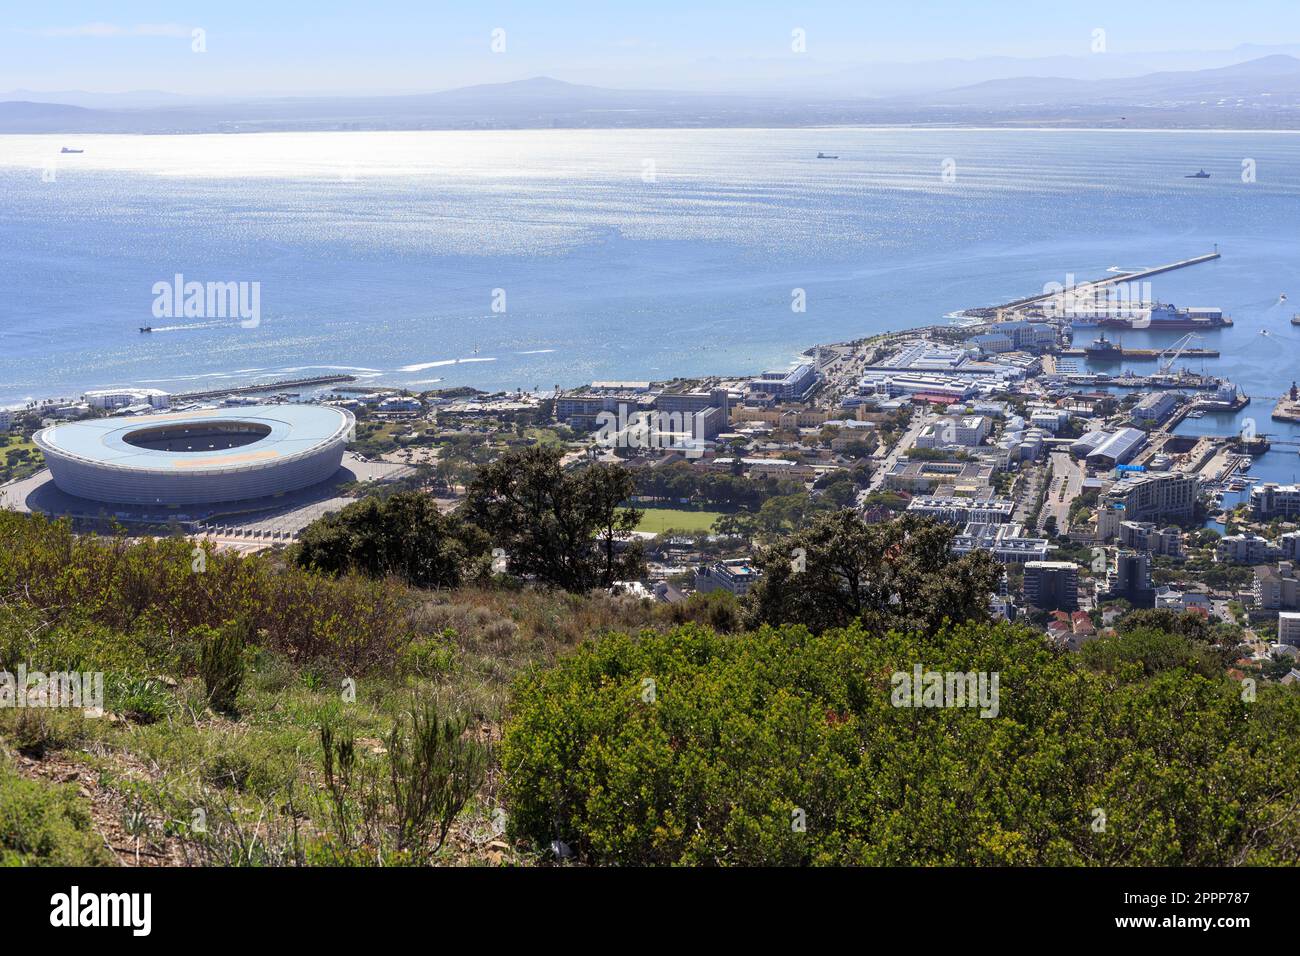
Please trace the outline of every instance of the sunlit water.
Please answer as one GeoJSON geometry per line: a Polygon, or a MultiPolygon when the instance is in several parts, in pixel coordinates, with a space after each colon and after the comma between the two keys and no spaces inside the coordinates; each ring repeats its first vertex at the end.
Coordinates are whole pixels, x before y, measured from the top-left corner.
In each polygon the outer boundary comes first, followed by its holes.
{"type": "MultiPolygon", "coordinates": [[[[580,131],[272,134],[208,136],[0,136],[0,405],[132,382],[180,391],[340,369],[377,383],[418,387],[546,388],[598,379],[641,379],[783,367],[808,345],[942,320],[955,309],[1012,299],[1057,281],[1178,259],[1220,246],[1223,260],[1154,279],[1156,297],[1181,304],[1222,306],[1238,323],[1203,343],[1224,350],[1205,367],[1233,378],[1254,395],[1277,396],[1300,372],[1300,331],[1287,321],[1300,307],[1300,134],[1243,133],[837,130],[580,131]],[[152,286],[178,273],[193,281],[259,281],[263,321],[254,329],[223,319],[155,319],[152,286]],[[790,310],[794,289],[806,290],[807,312],[790,310]],[[1254,159],[1257,182],[1242,182],[1242,159],[1254,159]],[[505,312],[492,312],[494,290],[504,290],[505,312]],[[85,148],[82,155],[58,155],[63,145],[85,148]],[[1211,180],[1182,178],[1204,166],[1211,180]]],[[[1288,480],[1299,460],[1292,450],[1265,457],[1288,480]]],[[[1266,421],[1270,400],[1251,406],[1262,431],[1295,432],[1266,421]]],[[[1234,427],[1229,417],[1187,423],[1207,430],[1234,427]]]]}

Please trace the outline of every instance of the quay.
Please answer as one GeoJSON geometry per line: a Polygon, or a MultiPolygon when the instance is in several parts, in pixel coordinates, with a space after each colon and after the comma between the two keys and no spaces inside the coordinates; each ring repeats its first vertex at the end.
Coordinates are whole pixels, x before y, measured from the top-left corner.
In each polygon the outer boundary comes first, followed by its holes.
{"type": "MultiPolygon", "coordinates": [[[[1125,359],[1148,360],[1154,360],[1166,353],[1159,350],[1122,348],[1115,350],[1114,354],[1125,359]]],[[[1180,357],[1187,357],[1216,358],[1220,356],[1220,351],[1216,349],[1194,348],[1190,348],[1181,350],[1180,357]]],[[[1063,357],[1089,357],[1090,353],[1083,349],[1064,349],[1056,353],[1063,357]]],[[[1103,353],[1102,358],[1106,357],[1103,353]]]]}
{"type": "Polygon", "coordinates": [[[1292,422],[1300,422],[1300,402],[1284,397],[1275,404],[1271,416],[1273,420],[1292,422]]]}

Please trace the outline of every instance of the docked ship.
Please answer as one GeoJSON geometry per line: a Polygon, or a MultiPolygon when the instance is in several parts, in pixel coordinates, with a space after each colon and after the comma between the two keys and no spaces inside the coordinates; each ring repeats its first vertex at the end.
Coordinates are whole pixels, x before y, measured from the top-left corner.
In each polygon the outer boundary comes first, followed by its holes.
{"type": "MultiPolygon", "coordinates": [[[[1110,328],[1157,331],[1195,331],[1215,329],[1233,325],[1231,318],[1224,315],[1221,309],[1196,307],[1180,309],[1173,305],[1156,303],[1148,309],[1130,311],[1129,315],[1105,314],[1089,318],[1085,324],[1110,328]]],[[[1085,323],[1075,320],[1071,324],[1077,326],[1085,323]]]]}
{"type": "Polygon", "coordinates": [[[1119,360],[1123,358],[1123,350],[1121,346],[1106,338],[1103,331],[1100,337],[1085,347],[1084,351],[1087,358],[1094,360],[1119,360]]]}
{"type": "Polygon", "coordinates": [[[1232,320],[1224,315],[1222,309],[1214,308],[1190,308],[1180,309],[1171,304],[1155,304],[1145,316],[1133,320],[1131,324],[1132,328],[1148,328],[1152,330],[1198,330],[1219,328],[1232,325],[1232,320]]]}

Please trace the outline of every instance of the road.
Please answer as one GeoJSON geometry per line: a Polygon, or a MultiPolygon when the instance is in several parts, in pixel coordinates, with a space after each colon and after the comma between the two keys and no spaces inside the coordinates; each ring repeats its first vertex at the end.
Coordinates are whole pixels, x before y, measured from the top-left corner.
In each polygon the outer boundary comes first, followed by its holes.
{"type": "Polygon", "coordinates": [[[1040,530],[1048,516],[1055,516],[1057,533],[1064,534],[1069,531],[1069,513],[1071,504],[1082,492],[1085,469],[1081,463],[1075,461],[1068,452],[1059,451],[1051,453],[1052,479],[1046,498],[1039,525],[1040,530]]]}
{"type": "Polygon", "coordinates": [[[925,426],[936,418],[929,410],[919,408],[914,411],[908,428],[883,458],[873,456],[872,465],[874,470],[867,488],[860,492],[858,502],[861,508],[863,498],[880,489],[883,484],[885,477],[901,457],[911,450],[916,439],[925,426]]]}

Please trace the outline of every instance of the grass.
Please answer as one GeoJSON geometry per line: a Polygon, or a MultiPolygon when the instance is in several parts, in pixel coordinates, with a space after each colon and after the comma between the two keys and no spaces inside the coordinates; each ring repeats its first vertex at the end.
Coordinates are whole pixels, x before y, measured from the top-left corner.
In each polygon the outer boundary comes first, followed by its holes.
{"type": "Polygon", "coordinates": [[[723,512],[658,508],[647,508],[644,512],[638,526],[637,531],[656,533],[663,533],[670,530],[689,532],[711,530],[715,521],[721,516],[723,512]]]}
{"type": "Polygon", "coordinates": [[[43,457],[36,445],[30,439],[18,434],[0,434],[0,483],[28,477],[44,467],[43,457]],[[15,453],[26,450],[27,458],[20,460],[15,456],[11,458],[11,453],[15,453]]]}

